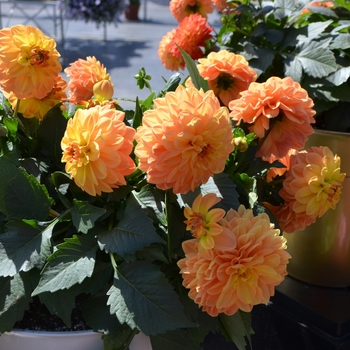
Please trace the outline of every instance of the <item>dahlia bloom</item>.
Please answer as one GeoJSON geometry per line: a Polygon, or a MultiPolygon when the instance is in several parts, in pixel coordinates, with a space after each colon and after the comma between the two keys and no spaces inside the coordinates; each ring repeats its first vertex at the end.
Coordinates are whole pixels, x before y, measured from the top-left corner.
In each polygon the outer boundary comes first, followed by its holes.
{"type": "Polygon", "coordinates": [[[273,155],[278,158],[284,157],[291,148],[299,150],[304,147],[308,135],[312,134],[314,131],[310,124],[315,122],[313,116],[316,112],[312,109],[313,105],[312,99],[308,96],[307,91],[289,77],[284,78],[272,77],[263,83],[251,83],[248,90],[241,92],[241,98],[233,100],[228,104],[231,111],[230,116],[238,125],[241,121],[250,124],[249,130],[257,135],[258,138],[264,138],[268,129],[268,133],[257,153],[258,157],[269,157],[273,155]]]}
{"type": "Polygon", "coordinates": [[[226,50],[222,50],[218,52],[212,52],[205,58],[198,59],[199,64],[197,66],[199,72],[202,77],[208,81],[209,86],[224,105],[228,106],[229,102],[240,97],[240,92],[248,89],[249,85],[257,79],[257,73],[249,65],[245,58],[241,55],[237,55],[226,50]]]}
{"type": "MultiPolygon", "coordinates": [[[[18,112],[22,114],[26,118],[31,118],[35,117],[39,120],[43,120],[48,111],[57,104],[66,100],[67,96],[66,95],[67,83],[59,74],[56,78],[55,84],[52,89],[44,98],[40,99],[34,98],[34,97],[22,99],[20,101],[18,112]]],[[[10,94],[4,93],[4,94],[11,104],[12,108],[15,109],[18,101],[18,99],[12,91],[10,94]]]]}
{"type": "Polygon", "coordinates": [[[13,92],[18,99],[35,97],[33,98],[42,99],[51,91],[62,68],[59,59],[60,55],[56,49],[56,43],[53,39],[44,35],[40,29],[30,26],[16,25],[10,28],[4,28],[0,30],[0,84],[2,89],[8,93],[13,92]]]}
{"type": "Polygon", "coordinates": [[[169,5],[170,7],[170,11],[177,21],[179,22],[183,21],[185,17],[189,16],[192,14],[198,14],[206,18],[208,13],[212,13],[214,9],[213,10],[213,5],[211,0],[171,0],[169,5]]]}
{"type": "Polygon", "coordinates": [[[93,196],[102,192],[112,192],[113,189],[126,184],[124,176],[131,174],[135,169],[135,164],[129,155],[132,151],[135,132],[133,128],[129,127],[124,124],[124,112],[112,109],[108,106],[103,107],[99,106],[95,106],[86,110],[82,109],[78,109],[73,117],[68,122],[64,136],[61,142],[61,147],[63,151],[62,162],[66,163],[65,169],[71,176],[80,188],[93,196]]]}
{"type": "Polygon", "coordinates": [[[226,215],[220,222],[222,226],[228,229],[236,241],[236,245],[229,250],[214,249],[214,255],[212,259],[207,259],[198,253],[198,242],[194,239],[183,242],[183,249],[186,256],[178,262],[183,279],[183,285],[189,289],[189,297],[192,299],[210,315],[214,317],[221,313],[232,315],[239,310],[250,312],[254,305],[267,303],[270,297],[274,295],[274,287],[281,283],[287,273],[286,268],[290,255],[285,251],[286,241],[284,237],[279,235],[279,230],[275,229],[266,214],[254,216],[252,210],[240,206],[237,212],[231,208],[226,215]]]}
{"type": "Polygon", "coordinates": [[[104,80],[110,81],[111,78],[103,64],[102,64],[93,56],[88,56],[86,60],[80,59],[70,64],[64,71],[70,79],[68,85],[70,96],[70,100],[73,104],[80,105],[84,105],[88,100],[92,98],[94,85],[104,80]]]}
{"type": "MultiPolygon", "coordinates": [[[[239,5],[238,3],[228,2],[225,0],[212,0],[213,5],[214,5],[219,12],[230,12],[236,9],[239,5]]],[[[238,11],[237,13],[239,13],[238,11]]]]}
{"type": "Polygon", "coordinates": [[[212,27],[208,26],[207,20],[198,14],[194,14],[185,18],[179,25],[176,30],[167,33],[161,40],[158,50],[158,55],[163,65],[170,70],[177,70],[186,68],[181,52],[178,47],[180,47],[194,60],[201,58],[204,54],[201,47],[205,47],[206,43],[211,37],[212,27]]]}
{"type": "Polygon", "coordinates": [[[174,92],[168,92],[164,98],[158,98],[154,100],[154,109],[145,111],[143,118],[143,125],[137,129],[136,139],[138,143],[134,151],[139,160],[139,168],[147,173],[147,181],[164,190],[172,188],[174,193],[185,193],[208,181],[211,176],[223,172],[227,157],[233,151],[231,127],[227,107],[222,107],[212,91],[204,92],[193,87],[187,89],[180,85],[174,92]]]}
{"type": "Polygon", "coordinates": [[[278,158],[273,155],[270,156],[270,158],[264,158],[264,160],[269,162],[271,164],[275,161],[277,161],[285,166],[284,168],[270,168],[267,173],[266,178],[268,182],[272,181],[276,176],[281,176],[287,172],[290,168],[290,157],[298,153],[298,151],[294,149],[290,149],[287,154],[283,157],[282,158],[278,158]]]}
{"type": "Polygon", "coordinates": [[[161,39],[157,53],[159,58],[166,69],[173,71],[177,71],[181,68],[183,69],[185,64],[182,58],[178,59],[178,53],[175,58],[174,52],[179,50],[174,43],[174,37],[176,33],[175,28],[169,32],[161,39]]]}
{"type": "Polygon", "coordinates": [[[235,238],[220,225],[217,223],[225,216],[225,211],[219,208],[209,209],[219,202],[220,198],[215,195],[217,194],[210,193],[203,196],[202,194],[198,195],[193,203],[191,208],[186,206],[184,210],[184,214],[187,220],[184,221],[187,225],[186,229],[192,232],[193,237],[198,238],[198,247],[199,253],[209,258],[212,258],[212,249],[214,248],[223,250],[236,245],[235,238]]]}
{"type": "Polygon", "coordinates": [[[306,215],[313,217],[321,217],[330,208],[334,209],[340,198],[342,188],[342,184],[346,174],[340,172],[340,157],[333,154],[331,150],[327,147],[312,147],[302,151],[290,158],[290,169],[286,174],[286,178],[280,191],[281,196],[292,208],[295,213],[306,213],[306,215]]]}

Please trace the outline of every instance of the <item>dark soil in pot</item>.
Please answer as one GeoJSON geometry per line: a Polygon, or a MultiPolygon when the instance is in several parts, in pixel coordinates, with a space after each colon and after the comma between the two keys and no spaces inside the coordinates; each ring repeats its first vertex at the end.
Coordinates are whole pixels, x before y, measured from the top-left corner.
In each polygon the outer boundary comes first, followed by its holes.
{"type": "Polygon", "coordinates": [[[46,306],[40,303],[39,297],[34,297],[29,309],[25,311],[24,315],[21,321],[16,322],[13,328],[19,329],[32,330],[55,331],[74,331],[89,330],[91,329],[85,322],[82,317],[80,305],[84,298],[82,295],[81,297],[77,298],[76,304],[76,308],[72,310],[71,323],[71,327],[69,327],[56,315],[52,315],[48,310],[46,306]]]}

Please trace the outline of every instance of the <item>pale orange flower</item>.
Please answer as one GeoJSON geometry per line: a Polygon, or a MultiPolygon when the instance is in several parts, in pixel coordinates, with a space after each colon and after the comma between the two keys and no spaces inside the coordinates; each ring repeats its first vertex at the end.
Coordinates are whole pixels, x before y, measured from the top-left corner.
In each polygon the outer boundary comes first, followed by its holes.
{"type": "Polygon", "coordinates": [[[205,195],[199,194],[193,203],[191,208],[186,206],[184,210],[184,214],[187,220],[184,221],[187,225],[186,229],[192,232],[193,237],[198,238],[198,249],[200,253],[208,258],[212,258],[212,249],[214,248],[222,250],[236,245],[235,238],[217,222],[225,216],[225,211],[219,208],[209,209],[220,201],[220,199],[216,194],[210,193],[205,195]]]}
{"type": "Polygon", "coordinates": [[[237,3],[232,2],[228,2],[225,0],[212,0],[213,5],[216,7],[219,12],[224,12],[222,11],[228,12],[232,11],[238,7],[240,5],[237,3]]]}
{"type": "Polygon", "coordinates": [[[315,122],[313,116],[315,112],[312,108],[314,104],[311,98],[308,96],[307,91],[289,77],[283,78],[271,77],[264,83],[251,83],[248,90],[241,92],[241,98],[233,100],[229,103],[230,113],[231,118],[238,123],[243,122],[251,124],[250,131],[255,133],[258,138],[264,138],[268,129],[268,134],[257,153],[257,157],[270,157],[272,153],[276,158],[281,158],[285,156],[291,148],[299,150],[303,148],[308,136],[314,132],[313,128],[310,124],[315,122]]]}
{"type": "MultiPolygon", "coordinates": [[[[329,8],[334,6],[334,3],[331,1],[316,1],[308,4],[305,6],[317,6],[329,8]]],[[[312,12],[307,8],[304,8],[301,12],[303,14],[312,12]]]]}
{"type": "Polygon", "coordinates": [[[229,250],[214,249],[214,255],[212,259],[207,259],[198,253],[198,241],[194,239],[183,242],[183,249],[186,256],[178,262],[183,278],[183,285],[189,289],[189,297],[192,299],[210,315],[214,317],[221,313],[232,315],[239,310],[250,312],[254,305],[267,303],[270,297],[274,295],[274,287],[281,283],[287,273],[286,268],[290,255],[285,251],[286,241],[284,237],[279,235],[279,230],[275,229],[266,214],[254,216],[252,211],[241,206],[237,211],[231,209],[224,218],[220,221],[221,225],[228,229],[235,238],[237,244],[229,250]]]}
{"type": "Polygon", "coordinates": [[[257,79],[257,73],[249,65],[245,58],[241,55],[237,55],[226,50],[222,50],[218,52],[212,52],[205,58],[198,59],[199,64],[197,66],[199,72],[202,77],[208,81],[209,86],[224,105],[228,106],[229,102],[240,97],[240,92],[248,89],[249,85],[257,79]]]}
{"type": "Polygon", "coordinates": [[[175,55],[173,54],[176,50],[178,52],[179,50],[174,43],[173,39],[176,33],[175,28],[169,32],[164,36],[160,42],[158,50],[158,56],[165,68],[172,71],[177,71],[181,68],[184,68],[184,62],[182,57],[178,58],[179,57],[178,53],[175,58],[175,55]]]}
{"type": "Polygon", "coordinates": [[[56,49],[56,45],[55,40],[46,36],[37,28],[30,26],[16,25],[10,28],[4,28],[0,30],[0,84],[2,89],[8,93],[12,92],[20,99],[33,97],[38,99],[42,99],[51,91],[62,68],[59,59],[60,55],[56,49]]]}
{"type": "Polygon", "coordinates": [[[131,174],[135,169],[135,165],[131,157],[129,156],[132,151],[135,132],[133,128],[126,126],[123,121],[125,116],[124,112],[111,109],[108,105],[103,107],[97,106],[87,109],[78,109],[73,118],[69,119],[65,133],[61,143],[61,147],[63,151],[62,162],[66,163],[65,169],[67,173],[71,175],[77,185],[92,196],[99,195],[103,192],[112,192],[113,189],[126,184],[125,176],[131,174]]]}
{"type": "Polygon", "coordinates": [[[100,102],[101,102],[112,99],[114,92],[114,85],[111,81],[107,80],[102,80],[102,81],[95,83],[93,87],[93,94],[96,99],[100,102]]]}
{"type": "Polygon", "coordinates": [[[333,154],[331,150],[327,147],[312,147],[302,151],[290,158],[290,169],[286,174],[286,178],[280,191],[281,196],[292,208],[295,213],[306,213],[306,215],[313,217],[321,217],[330,208],[334,209],[340,198],[342,188],[342,184],[346,174],[340,172],[340,157],[333,154]]]}
{"type": "Polygon", "coordinates": [[[212,13],[214,9],[211,0],[170,0],[170,11],[178,22],[182,22],[184,18],[193,14],[198,14],[206,18],[207,18],[207,14],[212,13]]]}
{"type": "Polygon", "coordinates": [[[268,182],[272,181],[276,176],[282,176],[287,171],[290,169],[290,156],[298,153],[298,151],[294,149],[290,149],[287,154],[283,157],[282,158],[278,158],[273,155],[270,156],[270,158],[263,158],[264,160],[269,162],[271,164],[275,161],[277,161],[285,166],[284,168],[273,168],[269,169],[268,174],[267,172],[266,178],[268,182]]]}
{"type": "MultiPolygon", "coordinates": [[[[43,119],[49,110],[57,104],[66,100],[67,96],[66,95],[67,83],[59,74],[56,78],[56,82],[54,86],[50,92],[42,99],[32,98],[21,99],[18,111],[20,113],[26,118],[31,118],[36,117],[39,121],[43,119]]],[[[18,99],[12,91],[10,94],[4,93],[6,97],[9,101],[13,109],[15,109],[17,104],[18,99]]]]}
{"type": "Polygon", "coordinates": [[[70,100],[73,104],[80,105],[84,105],[88,100],[92,98],[93,94],[93,88],[95,84],[103,80],[110,81],[111,78],[103,64],[102,64],[93,56],[88,56],[86,60],[80,59],[70,64],[64,71],[70,79],[68,85],[70,96],[70,100]]]}
{"type": "Polygon", "coordinates": [[[139,168],[147,173],[147,181],[164,190],[172,188],[174,193],[185,193],[208,181],[213,174],[221,173],[224,169],[226,160],[233,149],[231,127],[227,107],[222,107],[212,91],[204,92],[191,87],[187,89],[180,85],[174,92],[168,92],[164,98],[158,98],[154,100],[154,109],[145,111],[143,119],[143,125],[137,129],[136,139],[138,143],[135,149],[135,153],[139,159],[139,168]]]}

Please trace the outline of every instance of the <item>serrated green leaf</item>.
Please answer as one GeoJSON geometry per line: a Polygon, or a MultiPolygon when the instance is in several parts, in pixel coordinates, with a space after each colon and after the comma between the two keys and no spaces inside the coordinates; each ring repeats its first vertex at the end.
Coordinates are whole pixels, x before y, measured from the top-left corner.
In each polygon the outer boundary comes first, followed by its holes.
{"type": "Polygon", "coordinates": [[[68,289],[74,285],[81,282],[86,278],[91,276],[94,269],[96,252],[98,248],[96,241],[85,236],[76,236],[76,235],[71,238],[67,238],[64,243],[58,245],[56,251],[49,257],[48,262],[45,266],[40,280],[36,289],[34,290],[33,295],[37,295],[44,292],[54,292],[58,290],[68,289]]]}
{"type": "Polygon", "coordinates": [[[61,109],[61,104],[58,104],[51,109],[46,115],[39,127],[37,133],[38,139],[43,146],[48,152],[55,165],[63,169],[63,166],[61,162],[62,155],[61,142],[65,132],[67,124],[67,120],[64,116],[61,109]]]}
{"type": "Polygon", "coordinates": [[[338,33],[333,40],[330,46],[330,49],[336,49],[345,50],[350,48],[350,34],[348,33],[338,33]]]}
{"type": "Polygon", "coordinates": [[[56,315],[61,318],[67,327],[71,327],[71,322],[72,310],[76,307],[75,298],[75,294],[70,291],[65,290],[61,291],[58,291],[54,293],[48,293],[50,292],[43,293],[39,295],[40,301],[47,307],[51,314],[56,315]]]}
{"type": "Polygon", "coordinates": [[[25,310],[29,308],[29,301],[26,297],[25,288],[22,280],[19,273],[12,278],[6,278],[0,277],[0,303],[1,307],[0,314],[0,333],[7,331],[11,331],[16,321],[18,321],[22,319],[25,310]]]}
{"type": "Polygon", "coordinates": [[[73,224],[77,231],[77,232],[88,233],[89,229],[93,228],[95,223],[97,219],[101,217],[107,210],[93,206],[86,201],[81,201],[74,199],[73,202],[73,207],[71,212],[73,224]]]}
{"type": "Polygon", "coordinates": [[[153,350],[165,350],[163,349],[172,350],[199,350],[201,349],[198,345],[193,342],[193,338],[190,337],[188,330],[184,330],[178,329],[179,330],[169,331],[165,333],[154,336],[151,336],[151,342],[153,350]]]}
{"type": "Polygon", "coordinates": [[[127,323],[131,328],[135,328],[136,324],[142,332],[148,335],[160,333],[179,328],[196,326],[195,324],[189,321],[186,317],[183,311],[183,306],[180,302],[178,296],[157,266],[145,261],[137,261],[129,263],[124,263],[118,267],[115,276],[113,285],[107,294],[109,295],[108,304],[111,308],[110,311],[117,316],[120,323],[127,323]]]}
{"type": "Polygon", "coordinates": [[[209,86],[207,81],[200,76],[198,69],[195,63],[191,57],[180,47],[178,47],[181,53],[186,65],[186,67],[188,71],[194,85],[198,90],[202,88],[205,92],[209,90],[209,86]]]}
{"type": "Polygon", "coordinates": [[[51,202],[49,197],[48,197],[46,188],[37,181],[34,177],[23,172],[11,163],[0,158],[0,211],[10,217],[14,217],[24,219],[35,219],[39,221],[45,221],[49,213],[51,202]]]}
{"type": "Polygon", "coordinates": [[[21,271],[28,271],[33,268],[41,269],[44,265],[47,257],[51,254],[51,243],[50,241],[54,225],[43,227],[38,226],[34,227],[20,220],[12,219],[6,226],[6,232],[0,235],[0,275],[5,277],[8,276],[12,276],[21,271]]]}
{"type": "Polygon", "coordinates": [[[113,229],[102,233],[98,235],[98,240],[100,247],[106,251],[115,253],[123,257],[133,253],[138,250],[140,250],[152,243],[165,243],[163,239],[158,235],[151,219],[147,215],[145,211],[138,202],[133,193],[129,198],[121,219],[113,229]]]}
{"type": "Polygon", "coordinates": [[[246,340],[247,338],[251,346],[250,335],[254,333],[251,328],[251,318],[249,313],[245,313],[239,310],[233,316],[228,316],[224,314],[220,314],[219,316],[223,326],[224,332],[229,338],[236,345],[239,350],[246,350],[246,340]]]}
{"type": "Polygon", "coordinates": [[[95,296],[92,296],[82,304],[82,314],[84,319],[89,326],[96,332],[100,332],[108,334],[112,333],[118,330],[121,326],[116,317],[110,313],[110,309],[107,305],[108,296],[102,293],[95,296]]]}
{"type": "Polygon", "coordinates": [[[336,86],[338,86],[348,81],[348,80],[350,76],[350,67],[342,67],[332,74],[330,75],[326,78],[327,80],[328,81],[332,83],[336,86]]]}

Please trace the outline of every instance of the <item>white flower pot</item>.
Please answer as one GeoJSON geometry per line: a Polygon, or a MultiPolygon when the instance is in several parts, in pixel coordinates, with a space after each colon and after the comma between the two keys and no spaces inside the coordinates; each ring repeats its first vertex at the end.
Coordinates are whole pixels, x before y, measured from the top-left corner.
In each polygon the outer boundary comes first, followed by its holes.
{"type": "MultiPolygon", "coordinates": [[[[0,335],[0,350],[63,350],[103,350],[103,342],[101,338],[101,334],[90,331],[62,332],[28,331],[30,330],[15,330],[0,335]]],[[[139,332],[134,338],[130,345],[130,350],[150,350],[152,349],[149,337],[139,332]]]]}

